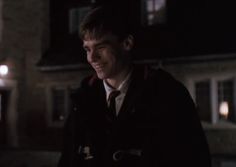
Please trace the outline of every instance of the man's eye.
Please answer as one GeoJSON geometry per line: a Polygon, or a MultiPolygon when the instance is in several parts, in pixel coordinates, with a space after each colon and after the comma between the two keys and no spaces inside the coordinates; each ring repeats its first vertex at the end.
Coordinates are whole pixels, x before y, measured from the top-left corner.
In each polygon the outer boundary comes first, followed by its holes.
{"type": "Polygon", "coordinates": [[[98,49],[96,50],[101,50],[105,49],[105,46],[100,46],[96,48],[98,49]]]}
{"type": "Polygon", "coordinates": [[[85,53],[89,53],[90,51],[90,49],[86,48],[83,49],[87,52],[85,53]]]}

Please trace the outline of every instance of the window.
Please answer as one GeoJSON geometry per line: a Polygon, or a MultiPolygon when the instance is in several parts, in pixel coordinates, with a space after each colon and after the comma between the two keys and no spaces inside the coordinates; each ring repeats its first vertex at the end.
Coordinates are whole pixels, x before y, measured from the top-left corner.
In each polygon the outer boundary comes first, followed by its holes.
{"type": "Polygon", "coordinates": [[[50,89],[49,93],[49,97],[50,97],[48,101],[49,101],[49,123],[52,124],[63,123],[71,109],[72,109],[71,95],[77,88],[78,87],[68,86],[52,86],[50,89]]]}
{"type": "Polygon", "coordinates": [[[233,84],[233,80],[225,80],[223,81],[219,81],[217,85],[218,85],[218,100],[219,118],[221,120],[225,120],[229,121],[236,122],[234,108],[233,101],[234,103],[233,91],[234,93],[233,84]]]}
{"type": "Polygon", "coordinates": [[[194,92],[195,100],[198,112],[201,119],[202,120],[206,122],[217,123],[236,123],[236,112],[235,108],[236,104],[235,97],[236,94],[235,89],[236,83],[236,79],[226,78],[210,78],[207,80],[199,80],[195,82],[194,83],[194,92]]]}
{"type": "Polygon", "coordinates": [[[67,106],[66,105],[66,91],[63,89],[53,88],[52,91],[52,117],[53,121],[63,121],[66,115],[67,106]]]}
{"type": "Polygon", "coordinates": [[[79,7],[77,8],[73,8],[69,10],[69,34],[71,34],[78,33],[79,29],[79,25],[81,21],[90,9],[90,7],[79,7]]]}
{"type": "Polygon", "coordinates": [[[142,3],[142,10],[143,12],[142,17],[143,15],[142,21],[144,25],[149,25],[160,24],[165,23],[166,19],[166,0],[143,0],[142,3]]]}
{"type": "MultiPolygon", "coordinates": [[[[78,37],[78,30],[81,20],[89,10],[90,9],[93,2],[91,1],[86,1],[82,2],[74,0],[62,1],[54,0],[50,0],[50,40],[51,44],[50,44],[54,52],[58,52],[54,50],[56,50],[68,52],[67,49],[71,50],[71,46],[74,45],[80,41],[78,37]]],[[[72,48],[76,51],[78,50],[78,46],[74,48],[72,48]]]]}

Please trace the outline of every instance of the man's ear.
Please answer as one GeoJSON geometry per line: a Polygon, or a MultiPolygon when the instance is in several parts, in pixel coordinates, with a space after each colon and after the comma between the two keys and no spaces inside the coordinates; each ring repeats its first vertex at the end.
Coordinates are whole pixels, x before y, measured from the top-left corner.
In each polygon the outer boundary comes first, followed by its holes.
{"type": "Polygon", "coordinates": [[[133,48],[134,44],[134,37],[131,35],[129,35],[123,40],[123,44],[122,42],[124,50],[129,51],[133,48]]]}

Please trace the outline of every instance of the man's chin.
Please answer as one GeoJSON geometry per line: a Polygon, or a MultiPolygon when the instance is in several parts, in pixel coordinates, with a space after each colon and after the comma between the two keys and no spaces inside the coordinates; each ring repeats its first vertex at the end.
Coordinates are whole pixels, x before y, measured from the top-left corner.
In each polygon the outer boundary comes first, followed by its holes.
{"type": "Polygon", "coordinates": [[[102,79],[106,79],[106,75],[105,75],[102,73],[97,72],[97,74],[98,78],[104,80],[102,79]]]}

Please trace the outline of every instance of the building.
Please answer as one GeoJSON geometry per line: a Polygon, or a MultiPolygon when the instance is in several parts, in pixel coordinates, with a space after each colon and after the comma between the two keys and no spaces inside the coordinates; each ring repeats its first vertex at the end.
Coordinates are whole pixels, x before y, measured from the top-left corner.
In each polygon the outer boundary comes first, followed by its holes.
{"type": "Polygon", "coordinates": [[[236,56],[235,52],[230,54],[217,54],[185,58],[167,59],[162,61],[162,67],[173,74],[186,85],[197,106],[200,117],[207,136],[213,160],[213,166],[235,166],[236,162],[235,161],[236,131],[235,120],[235,103],[236,105],[235,96],[235,86],[236,56]]]}

